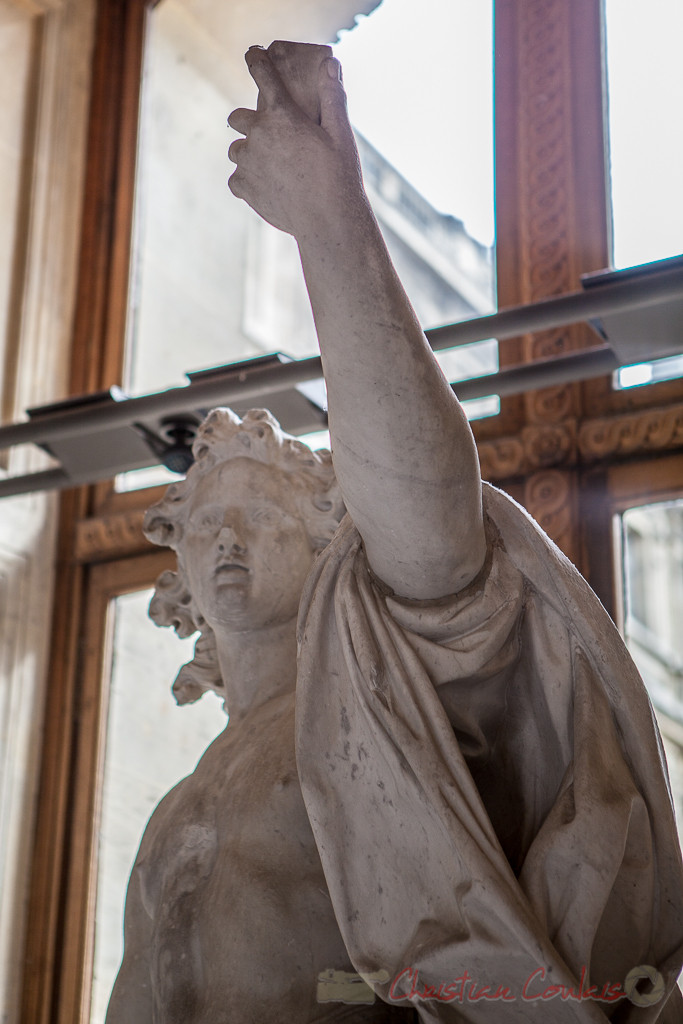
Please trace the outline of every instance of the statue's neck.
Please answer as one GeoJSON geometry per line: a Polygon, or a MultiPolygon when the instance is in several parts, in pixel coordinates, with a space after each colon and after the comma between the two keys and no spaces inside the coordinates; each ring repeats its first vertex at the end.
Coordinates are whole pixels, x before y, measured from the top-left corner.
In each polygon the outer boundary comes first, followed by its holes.
{"type": "Polygon", "coordinates": [[[296,617],[285,623],[271,627],[237,633],[215,629],[219,665],[226,692],[226,706],[231,722],[237,722],[248,712],[274,698],[294,689],[296,681],[297,656],[296,645],[296,617]]]}

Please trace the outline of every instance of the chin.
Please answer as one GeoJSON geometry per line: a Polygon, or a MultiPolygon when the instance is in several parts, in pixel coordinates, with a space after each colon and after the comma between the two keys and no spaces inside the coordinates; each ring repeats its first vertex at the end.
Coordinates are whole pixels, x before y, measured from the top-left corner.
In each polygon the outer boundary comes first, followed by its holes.
{"type": "Polygon", "coordinates": [[[233,626],[240,629],[249,628],[249,620],[254,618],[253,612],[249,608],[249,598],[246,588],[224,587],[218,589],[210,602],[209,615],[204,616],[212,627],[229,628],[233,626]]]}

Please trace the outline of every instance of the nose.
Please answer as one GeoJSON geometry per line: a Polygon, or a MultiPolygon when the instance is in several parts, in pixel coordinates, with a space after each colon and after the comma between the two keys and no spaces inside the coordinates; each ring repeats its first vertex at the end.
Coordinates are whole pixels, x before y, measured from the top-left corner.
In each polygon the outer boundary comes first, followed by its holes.
{"type": "Polygon", "coordinates": [[[221,529],[218,538],[218,551],[223,555],[242,555],[246,553],[246,548],[234,525],[225,524],[221,529]]]}

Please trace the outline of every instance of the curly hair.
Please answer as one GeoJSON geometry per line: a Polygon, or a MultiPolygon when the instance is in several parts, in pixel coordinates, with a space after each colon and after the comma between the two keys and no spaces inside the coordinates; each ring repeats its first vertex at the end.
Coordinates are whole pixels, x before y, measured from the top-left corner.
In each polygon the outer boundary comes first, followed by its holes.
{"type": "Polygon", "coordinates": [[[178,572],[165,571],[158,578],[148,614],[158,626],[172,626],[179,637],[187,637],[200,630],[193,660],[182,667],[173,684],[173,692],[179,704],[195,702],[209,689],[225,698],[226,694],[219,668],[214,632],[201,614],[190,591],[180,546],[195,489],[200,480],[217,465],[239,458],[247,458],[275,467],[289,475],[294,500],[313,550],[319,552],[329,543],[345,511],[340,489],[335,477],[330,451],[313,451],[294,437],[285,433],[278,422],[266,409],[250,409],[242,419],[229,409],[219,408],[209,413],[199,429],[193,447],[194,462],[185,479],[170,485],[161,501],[150,507],[144,517],[143,528],[146,537],[157,545],[169,547],[177,552],[178,572]]]}

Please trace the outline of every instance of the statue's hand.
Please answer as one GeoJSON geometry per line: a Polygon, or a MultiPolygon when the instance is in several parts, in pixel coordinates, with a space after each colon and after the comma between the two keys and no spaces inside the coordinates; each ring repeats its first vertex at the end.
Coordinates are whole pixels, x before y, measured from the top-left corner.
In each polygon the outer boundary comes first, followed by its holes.
{"type": "Polygon", "coordinates": [[[334,57],[322,61],[317,82],[321,114],[320,126],[311,120],[293,100],[266,50],[252,46],[245,58],[250,72],[259,89],[259,110],[237,109],[229,117],[228,124],[244,137],[233,142],[227,155],[237,166],[228,183],[234,195],[243,199],[269,223],[299,239],[312,231],[317,233],[336,218],[351,215],[355,203],[364,196],[356,146],[348,118],[339,62],[334,57]]]}

